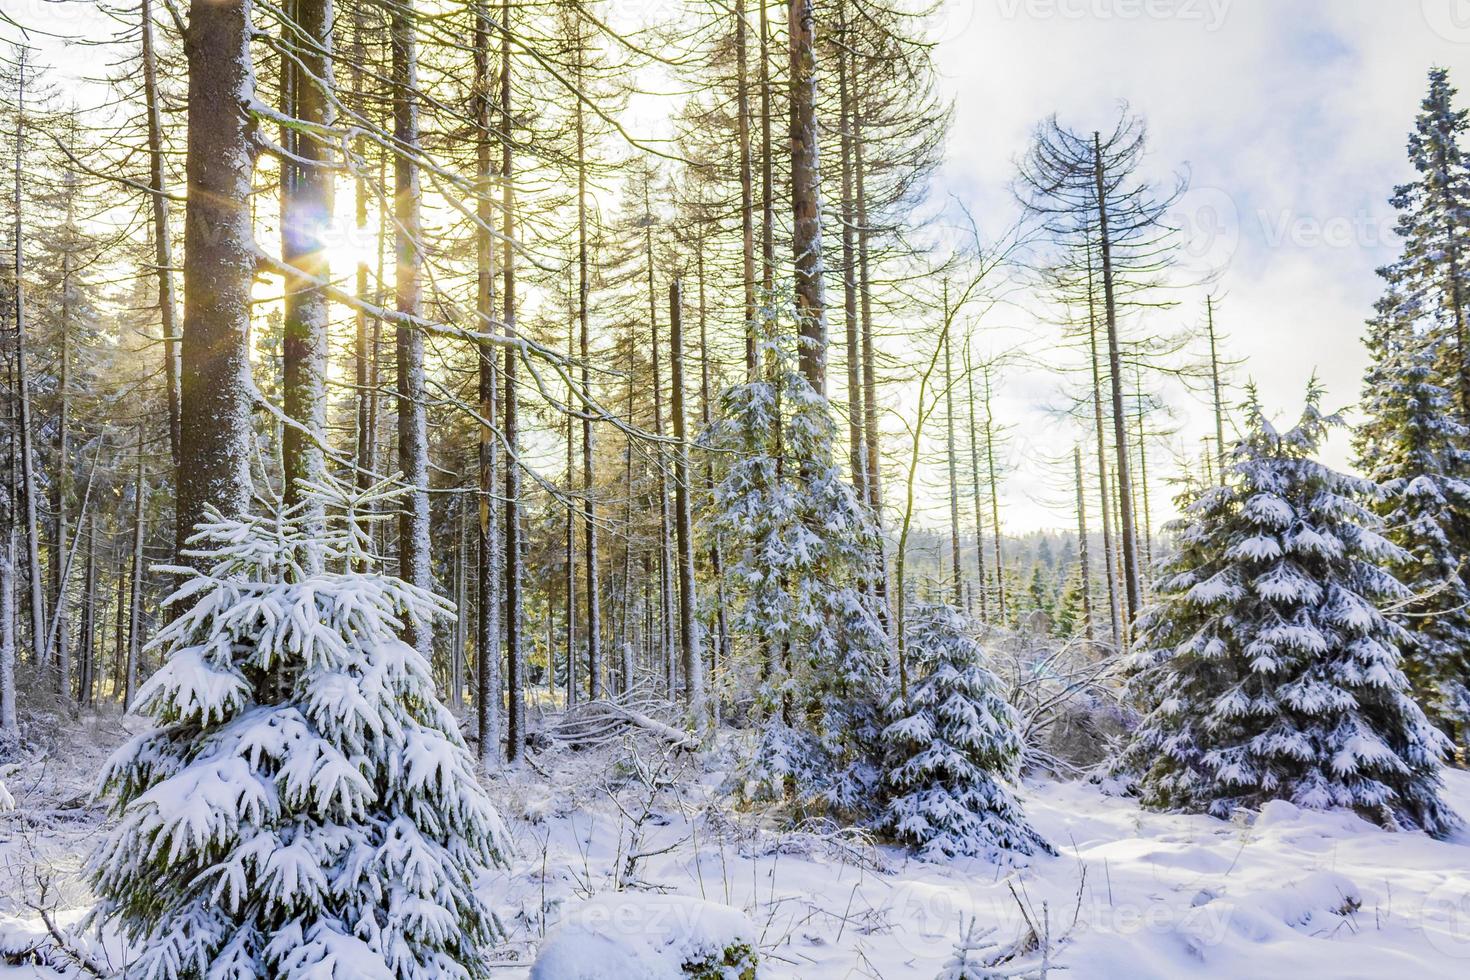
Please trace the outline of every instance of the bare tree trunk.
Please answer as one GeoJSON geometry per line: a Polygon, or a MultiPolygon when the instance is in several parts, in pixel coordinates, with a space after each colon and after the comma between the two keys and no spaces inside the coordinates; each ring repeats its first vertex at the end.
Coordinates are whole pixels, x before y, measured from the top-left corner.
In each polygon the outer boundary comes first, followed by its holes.
{"type": "MultiPolygon", "coordinates": [[[[70,696],[72,666],[69,633],[67,590],[69,574],[69,529],[68,512],[71,470],[70,463],[70,340],[74,310],[74,273],[72,252],[69,242],[62,254],[61,315],[57,369],[57,390],[58,408],[55,447],[56,456],[51,484],[51,504],[54,526],[54,551],[51,557],[52,598],[55,643],[56,691],[64,697],[70,696]]],[[[74,225],[73,188],[68,188],[66,226],[69,234],[74,225]]]]}
{"type": "Polygon", "coordinates": [[[865,488],[872,517],[879,532],[876,559],[879,565],[876,586],[883,617],[887,617],[887,564],[883,534],[883,503],[877,397],[876,352],[873,328],[870,265],[869,231],[867,217],[863,132],[860,100],[856,97],[862,92],[857,63],[855,58],[850,64],[851,88],[854,98],[850,119],[853,166],[861,336],[864,427],[864,445],[866,468],[865,488]]]}
{"type": "MultiPolygon", "coordinates": [[[[747,59],[747,45],[746,0],[735,0],[735,52],[737,76],[736,103],[739,150],[739,172],[741,192],[742,268],[744,307],[744,335],[747,381],[755,381],[759,370],[756,340],[757,299],[756,292],[753,185],[749,85],[747,59]]],[[[768,0],[756,0],[763,6],[768,0]]],[[[760,21],[765,24],[764,10],[760,21]]],[[[761,46],[764,57],[764,41],[761,46]]]]}
{"type": "Polygon", "coordinates": [[[1091,250],[1088,251],[1088,295],[1090,364],[1092,376],[1093,409],[1097,456],[1101,519],[1104,549],[1104,560],[1109,601],[1110,623],[1114,652],[1121,652],[1123,632],[1122,605],[1118,581],[1116,554],[1112,532],[1111,507],[1111,494],[1108,477],[1106,443],[1106,425],[1102,397],[1102,385],[1097,333],[1097,322],[1091,250]]]}
{"type": "Polygon", "coordinates": [[[253,385],[250,378],[249,331],[252,286],[257,260],[250,203],[256,128],[248,105],[254,97],[254,77],[250,57],[252,0],[194,4],[185,45],[189,66],[186,234],[184,269],[184,318],[181,354],[181,430],[177,488],[176,548],[180,551],[211,505],[227,516],[240,516],[250,508],[253,385]]]}
{"type": "Polygon", "coordinates": [[[770,303],[774,285],[774,228],[775,220],[774,197],[774,143],[772,135],[772,89],[770,73],[770,28],[768,14],[769,0],[756,0],[759,10],[759,64],[758,83],[760,88],[761,140],[762,274],[761,279],[764,296],[761,302],[770,303]]]}
{"type": "MultiPolygon", "coordinates": [[[[676,666],[674,654],[673,554],[667,473],[667,468],[660,457],[658,469],[659,513],[659,558],[660,614],[659,633],[661,662],[663,666],[668,696],[672,699],[676,692],[676,666]]],[[[645,224],[646,284],[648,299],[651,345],[650,349],[654,403],[654,432],[660,438],[663,434],[663,411],[659,336],[654,271],[655,258],[652,238],[651,203],[646,182],[644,188],[644,212],[650,219],[645,224]]]]}
{"type": "MultiPolygon", "coordinates": [[[[595,433],[590,411],[584,412],[582,423],[582,479],[584,531],[588,690],[590,699],[599,699],[603,692],[601,597],[599,581],[599,555],[594,463],[595,433]]],[[[584,396],[591,392],[590,316],[590,264],[588,230],[587,185],[584,107],[577,99],[576,122],[578,165],[578,295],[579,351],[581,359],[581,381],[584,396]]],[[[744,145],[746,174],[748,179],[748,136],[744,145]]],[[[582,27],[579,19],[577,31],[580,45],[582,27]]],[[[580,81],[582,61],[579,55],[578,76],[580,81]]]]}
{"type": "Polygon", "coordinates": [[[1135,387],[1137,402],[1137,430],[1139,473],[1138,485],[1142,514],[1143,546],[1141,562],[1140,598],[1146,593],[1148,585],[1146,572],[1152,565],[1152,534],[1149,496],[1145,392],[1142,387],[1141,370],[1135,363],[1135,387]]]}
{"type": "MultiPolygon", "coordinates": [[[[512,764],[520,759],[525,739],[525,711],[523,693],[522,612],[522,555],[519,514],[520,502],[520,464],[518,458],[518,396],[516,385],[519,351],[510,345],[505,350],[504,374],[505,508],[505,626],[508,692],[507,757],[512,764]]],[[[503,318],[505,335],[515,337],[517,329],[514,256],[513,177],[511,86],[510,0],[501,0],[500,96],[502,149],[501,166],[503,257],[503,318]]]]}
{"type": "Polygon", "coordinates": [[[1124,413],[1122,365],[1118,331],[1106,191],[1101,160],[1100,135],[1094,132],[1094,172],[1097,201],[1108,346],[1119,498],[1119,516],[1123,561],[1124,593],[1126,600],[1127,622],[1123,631],[1127,636],[1138,611],[1139,599],[1139,563],[1133,507],[1126,425],[1124,413]]]}
{"type": "Polygon", "coordinates": [[[147,493],[143,430],[139,427],[137,448],[134,519],[128,642],[123,705],[125,710],[131,708],[136,690],[142,644],[142,609],[144,578],[145,500],[147,493]]]}
{"type": "Polygon", "coordinates": [[[1213,297],[1207,295],[1207,327],[1211,368],[1214,418],[1218,467],[1222,483],[1224,478],[1226,454],[1226,446],[1224,432],[1224,419],[1223,392],[1215,326],[1213,316],[1213,297]]]}
{"type": "MultiPolygon", "coordinates": [[[[392,7],[390,23],[392,58],[394,137],[398,144],[410,151],[394,155],[396,246],[395,283],[397,312],[417,318],[421,309],[421,188],[417,164],[410,154],[419,146],[416,17],[412,0],[404,0],[392,7]]],[[[401,322],[396,327],[399,468],[411,492],[403,498],[399,519],[399,576],[421,589],[432,590],[431,530],[428,497],[429,470],[423,336],[417,328],[401,322]]],[[[432,653],[432,624],[407,617],[403,639],[427,658],[432,653]]]]}
{"type": "Polygon", "coordinates": [[[1093,609],[1092,611],[1089,549],[1086,516],[1081,449],[1080,445],[1073,448],[1076,489],[1076,501],[1079,542],[1079,559],[1084,618],[1085,634],[1087,640],[1090,644],[1094,638],[1093,609]]]}
{"type": "Polygon", "coordinates": [[[670,283],[670,340],[672,433],[678,444],[675,455],[675,513],[678,544],[681,662],[684,678],[684,694],[695,730],[704,730],[708,725],[703,656],[696,611],[694,546],[690,498],[691,484],[685,404],[683,339],[682,334],[682,289],[680,280],[676,278],[670,283]]]}
{"type": "MultiPolygon", "coordinates": [[[[711,535],[710,548],[711,576],[715,586],[715,635],[712,657],[709,686],[713,688],[710,698],[711,719],[715,727],[719,727],[721,709],[719,688],[721,672],[728,659],[729,644],[722,548],[719,532],[715,530],[711,535]]],[[[696,265],[699,289],[699,321],[701,376],[701,420],[706,432],[712,423],[712,398],[709,345],[708,340],[704,237],[704,228],[701,224],[697,242],[696,265]]],[[[704,453],[704,473],[705,493],[714,495],[714,474],[711,454],[704,453]]]]}
{"type": "Polygon", "coordinates": [[[856,252],[855,246],[852,161],[852,102],[849,77],[850,54],[848,50],[847,5],[844,0],[838,4],[837,59],[838,63],[841,171],[841,231],[846,353],[850,466],[854,487],[860,499],[867,500],[865,481],[867,473],[866,450],[864,444],[864,418],[862,375],[862,357],[859,339],[856,252]]]}
{"type": "Polygon", "coordinates": [[[981,473],[979,451],[979,435],[976,418],[976,401],[974,387],[974,370],[971,360],[970,344],[968,337],[964,354],[964,368],[966,373],[971,483],[972,503],[975,525],[977,588],[979,599],[980,620],[984,623],[989,623],[989,608],[987,592],[981,484],[981,473]]]}
{"type": "MultiPolygon", "coordinates": [[[[501,535],[494,497],[498,487],[498,443],[492,425],[498,410],[497,358],[495,348],[484,344],[477,346],[479,414],[478,439],[478,538],[476,662],[478,753],[482,765],[498,764],[502,759],[501,738],[503,698],[500,657],[501,535]]],[[[477,329],[487,330],[496,316],[495,275],[494,209],[491,197],[493,175],[491,94],[494,81],[491,70],[490,9],[483,0],[475,6],[474,50],[476,127],[477,224],[476,231],[477,283],[476,297],[477,329]]]]}
{"type": "Polygon", "coordinates": [[[25,129],[25,88],[28,48],[20,45],[14,147],[13,201],[13,249],[15,340],[14,384],[17,394],[21,481],[25,510],[24,534],[26,538],[33,659],[38,666],[45,666],[48,653],[45,649],[46,621],[40,560],[38,514],[26,330],[24,241],[25,237],[22,197],[25,129]]]}
{"type": "MultiPolygon", "coordinates": [[[[955,436],[954,385],[950,336],[947,329],[944,338],[945,397],[946,411],[946,443],[948,467],[950,519],[951,527],[951,566],[953,601],[957,609],[965,607],[964,594],[964,581],[961,562],[960,511],[957,462],[957,448],[955,436]]],[[[950,317],[946,310],[946,321],[950,317]]]]}
{"type": "MultiPolygon", "coordinates": [[[[328,142],[311,131],[333,123],[332,50],[334,28],[332,0],[286,0],[293,24],[285,29],[282,42],[296,57],[283,59],[283,71],[287,73],[288,114],[306,124],[307,132],[292,131],[286,145],[299,161],[282,158],[282,259],[301,274],[286,275],[283,326],[283,410],[297,424],[285,426],[282,442],[284,480],[283,499],[288,506],[303,502],[299,481],[319,482],[325,473],[328,300],[324,290],[312,282],[330,280],[329,259],[320,235],[333,216],[334,155],[328,142]]],[[[321,502],[307,498],[303,520],[309,534],[320,534],[325,522],[321,502]]]]}
{"type": "MultiPolygon", "coordinates": [[[[377,357],[376,334],[379,327],[375,317],[372,330],[367,312],[360,307],[355,312],[356,458],[358,488],[365,489],[372,485],[376,468],[376,417],[377,357]]],[[[366,58],[364,12],[361,3],[353,6],[352,23],[352,90],[356,112],[366,114],[363,66],[366,58]]],[[[354,172],[354,225],[357,236],[367,236],[367,178],[360,172],[354,172]]],[[[370,298],[368,261],[364,252],[355,267],[355,294],[360,301],[367,302],[370,298]]],[[[364,139],[354,139],[353,152],[360,160],[364,151],[364,139]]]]}
{"type": "MultiPolygon", "coordinates": [[[[577,507],[572,498],[572,489],[575,485],[575,443],[576,419],[569,410],[565,419],[567,504],[565,510],[564,544],[565,576],[564,632],[566,655],[566,704],[569,708],[576,699],[576,658],[575,654],[576,636],[576,542],[577,507]]],[[[569,365],[576,361],[577,324],[573,322],[568,326],[567,355],[569,365]]],[[[569,366],[567,388],[567,406],[576,405],[575,382],[569,366]]],[[[550,658],[548,654],[548,670],[550,673],[550,658]]]]}
{"type": "Polygon", "coordinates": [[[79,675],[78,699],[81,704],[90,706],[93,702],[93,694],[95,678],[98,584],[96,560],[97,548],[97,517],[95,513],[89,518],[88,533],[88,548],[82,616],[78,641],[79,675]]]}
{"type": "MultiPolygon", "coordinates": [[[[623,655],[623,668],[620,674],[618,693],[626,695],[632,687],[632,644],[628,637],[631,603],[633,484],[632,478],[633,462],[632,436],[625,433],[624,470],[623,557],[621,603],[623,622],[621,647],[623,655]]],[[[627,375],[627,418],[632,419],[635,405],[633,373],[630,369],[627,375]]],[[[630,361],[633,347],[630,342],[630,361]]]]}
{"type": "Polygon", "coordinates": [[[141,0],[140,7],[143,84],[147,119],[154,256],[163,344],[169,419],[169,443],[172,462],[176,468],[180,462],[181,442],[181,401],[180,346],[174,285],[172,235],[169,216],[170,204],[166,191],[165,162],[162,138],[162,114],[157,76],[157,58],[154,46],[152,0],[141,0]]]}
{"type": "Polygon", "coordinates": [[[992,389],[989,365],[982,368],[985,415],[984,428],[992,525],[998,613],[1001,624],[1006,622],[1006,588],[1005,590],[1002,528],[999,516],[999,501],[995,446],[994,417],[992,407],[992,389]]]}
{"type": "Polygon", "coordinates": [[[816,112],[817,90],[814,0],[788,0],[791,110],[790,130],[792,167],[791,176],[796,307],[800,345],[798,360],[802,374],[819,394],[826,395],[826,327],[824,305],[821,224],[821,182],[819,160],[819,132],[816,112]]]}
{"type": "Polygon", "coordinates": [[[14,525],[8,487],[0,489],[7,499],[0,502],[4,507],[3,524],[0,528],[0,739],[13,741],[19,737],[15,670],[17,657],[15,601],[15,577],[14,568],[15,540],[14,525]]]}

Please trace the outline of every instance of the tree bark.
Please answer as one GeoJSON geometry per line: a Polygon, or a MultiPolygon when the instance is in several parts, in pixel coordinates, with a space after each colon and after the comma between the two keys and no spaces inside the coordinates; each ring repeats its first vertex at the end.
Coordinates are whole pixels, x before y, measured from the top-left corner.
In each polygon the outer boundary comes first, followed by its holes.
{"type": "MultiPolygon", "coordinates": [[[[596,700],[603,695],[601,599],[599,579],[599,549],[594,467],[595,433],[590,411],[584,411],[582,422],[582,479],[586,574],[585,586],[588,687],[589,698],[596,700]]],[[[591,395],[590,313],[590,263],[588,229],[586,145],[584,110],[581,100],[576,101],[576,121],[578,176],[577,218],[578,222],[578,301],[579,351],[581,359],[581,383],[584,395],[591,395]]],[[[577,27],[579,47],[578,70],[579,88],[582,75],[582,29],[580,19],[577,27]]],[[[748,167],[748,138],[745,147],[748,167]]]]}
{"type": "Polygon", "coordinates": [[[147,492],[143,429],[139,427],[137,448],[132,559],[128,641],[123,705],[125,710],[131,708],[136,690],[142,645],[142,608],[144,577],[145,503],[147,492]]]}
{"type": "Polygon", "coordinates": [[[242,516],[249,508],[251,488],[252,402],[248,337],[256,256],[250,201],[255,135],[249,104],[254,97],[254,77],[250,57],[252,0],[227,0],[193,5],[185,45],[189,67],[186,233],[184,268],[184,318],[181,354],[181,430],[177,488],[176,548],[180,551],[211,505],[227,516],[242,516]]]}
{"type": "Polygon", "coordinates": [[[1085,633],[1086,640],[1090,643],[1094,640],[1094,629],[1091,590],[1089,547],[1087,527],[1081,450],[1080,445],[1074,447],[1074,462],[1079,543],[1079,558],[1085,633]]]}
{"type": "MultiPolygon", "coordinates": [[[[739,174],[741,194],[742,266],[744,309],[743,333],[744,337],[747,381],[757,380],[759,369],[756,338],[757,303],[756,292],[752,150],[750,128],[750,107],[747,48],[746,0],[735,0],[734,17],[735,23],[736,91],[737,131],[739,146],[739,174]]],[[[756,0],[763,5],[767,0],[756,0]]],[[[762,11],[762,24],[766,17],[762,11]]]]}
{"type": "MultiPolygon", "coordinates": [[[[478,536],[476,670],[479,760],[486,766],[502,761],[501,739],[503,699],[500,656],[501,568],[501,536],[495,496],[498,486],[499,447],[492,424],[498,413],[497,355],[494,347],[484,344],[477,346],[479,415],[478,438],[478,536]]],[[[487,330],[496,318],[494,216],[493,198],[492,121],[491,21],[489,6],[482,0],[475,7],[474,50],[476,129],[477,220],[476,233],[477,284],[476,295],[477,329],[487,330]]]]}
{"type": "Polygon", "coordinates": [[[1112,531],[1111,506],[1111,493],[1108,476],[1106,442],[1106,427],[1103,402],[1092,256],[1089,248],[1087,285],[1088,297],[1090,366],[1092,375],[1093,408],[1099,483],[1100,511],[1104,549],[1104,560],[1109,601],[1111,635],[1115,653],[1122,652],[1122,604],[1118,582],[1116,551],[1112,531]]]}
{"type": "Polygon", "coordinates": [[[852,171],[852,97],[850,89],[846,1],[838,3],[837,55],[839,88],[841,192],[841,231],[847,378],[849,445],[851,478],[859,499],[867,500],[866,480],[867,466],[864,439],[865,410],[863,405],[862,358],[859,340],[856,252],[854,232],[853,176],[852,171]]]}
{"type": "Polygon", "coordinates": [[[1139,599],[1139,567],[1130,475],[1129,456],[1123,398],[1122,362],[1119,342],[1112,260],[1112,245],[1108,223],[1108,210],[1099,134],[1094,132],[1094,173],[1101,253],[1112,401],[1119,504],[1119,515],[1123,560],[1124,593],[1126,600],[1126,620],[1122,632],[1127,637],[1138,611],[1139,599]]]}
{"type": "MultiPolygon", "coordinates": [[[[328,141],[312,132],[333,122],[332,49],[334,28],[333,0],[286,0],[294,28],[286,26],[282,42],[296,57],[282,60],[290,84],[283,86],[287,114],[305,124],[308,131],[290,130],[286,145],[297,159],[282,158],[282,257],[285,264],[301,272],[285,278],[282,357],[284,414],[297,424],[285,426],[282,443],[284,477],[283,498],[288,507],[303,502],[299,481],[320,482],[325,473],[328,300],[324,290],[312,282],[330,280],[330,264],[322,237],[333,219],[334,154],[328,141]],[[307,39],[302,44],[297,31],[307,39]]],[[[325,524],[322,503],[307,498],[303,519],[309,535],[320,535],[325,524]]]]}
{"type": "Polygon", "coordinates": [[[817,76],[814,41],[815,25],[814,0],[788,0],[788,17],[790,68],[790,100],[791,180],[796,307],[800,348],[798,355],[799,370],[818,394],[826,395],[826,334],[821,227],[821,182],[819,160],[819,131],[816,114],[817,76]]]}
{"type": "Polygon", "coordinates": [[[965,608],[964,593],[964,581],[961,562],[960,513],[957,460],[957,447],[955,435],[954,386],[950,335],[946,329],[944,340],[945,395],[946,409],[946,435],[951,533],[951,566],[953,601],[956,609],[965,608]]]}
{"type": "Polygon", "coordinates": [[[154,257],[163,343],[169,422],[169,443],[172,462],[177,468],[181,451],[181,385],[180,348],[173,269],[172,232],[170,226],[170,204],[167,193],[162,135],[162,113],[157,74],[157,58],[154,44],[152,0],[140,0],[142,67],[148,136],[154,257]]]}
{"type": "MultiPolygon", "coordinates": [[[[518,396],[516,385],[519,350],[509,345],[504,354],[504,438],[506,447],[505,480],[505,626],[508,694],[507,757],[512,764],[520,759],[525,737],[522,637],[522,562],[520,516],[520,464],[518,458],[518,396]]],[[[500,96],[502,142],[501,173],[503,236],[503,315],[505,335],[515,338],[517,330],[514,259],[513,172],[511,86],[510,0],[503,0],[501,7],[500,96]]]]}
{"type": "Polygon", "coordinates": [[[964,361],[966,375],[972,503],[975,525],[977,587],[981,623],[989,623],[989,606],[987,592],[981,484],[981,472],[979,450],[979,435],[976,419],[976,401],[974,387],[974,368],[970,361],[970,346],[967,339],[964,361]]]}
{"type": "Polygon", "coordinates": [[[20,480],[25,509],[25,535],[27,554],[33,659],[38,666],[44,666],[49,652],[45,650],[46,626],[40,557],[35,452],[31,416],[30,383],[26,334],[27,326],[24,241],[25,231],[22,203],[25,127],[25,89],[28,47],[20,46],[14,148],[13,201],[13,250],[15,342],[14,381],[18,414],[16,422],[20,452],[20,480]]]}
{"type": "Polygon", "coordinates": [[[1217,344],[1217,338],[1213,316],[1213,297],[1207,295],[1207,324],[1211,369],[1214,419],[1216,438],[1217,467],[1222,483],[1224,479],[1226,453],[1224,430],[1223,390],[1217,344]]]}
{"type": "Polygon", "coordinates": [[[686,425],[682,323],[682,289],[680,280],[676,277],[669,286],[672,433],[677,443],[675,458],[675,512],[679,558],[680,647],[685,699],[695,730],[703,730],[708,726],[702,646],[696,615],[696,595],[693,534],[690,499],[691,483],[686,425]]]}
{"type": "MultiPolygon", "coordinates": [[[[418,165],[410,154],[419,147],[416,17],[412,0],[403,0],[392,7],[390,26],[395,141],[410,152],[398,152],[394,157],[396,241],[395,286],[397,312],[417,317],[421,310],[421,191],[418,165]]],[[[411,584],[429,591],[433,587],[428,487],[429,471],[423,337],[418,329],[400,322],[396,327],[399,468],[411,492],[404,498],[399,518],[400,576],[411,584]]],[[[409,617],[405,623],[404,640],[427,658],[432,653],[432,624],[409,617]]]]}

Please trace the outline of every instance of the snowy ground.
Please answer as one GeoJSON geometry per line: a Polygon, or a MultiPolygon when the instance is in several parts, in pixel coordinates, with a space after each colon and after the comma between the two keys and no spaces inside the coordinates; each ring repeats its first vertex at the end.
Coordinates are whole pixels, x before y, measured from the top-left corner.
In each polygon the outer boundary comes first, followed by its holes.
{"type": "MultiPolygon", "coordinates": [[[[520,851],[512,868],[484,885],[512,937],[503,951],[506,978],[524,978],[535,949],[560,917],[592,896],[623,890],[701,897],[741,909],[755,922],[767,977],[818,979],[933,977],[971,916],[1004,945],[1022,935],[1028,921],[1048,924],[1058,962],[1075,978],[1461,977],[1470,975],[1470,834],[1450,843],[1382,831],[1351,815],[1298,812],[1288,804],[1271,805],[1250,824],[1152,814],[1085,784],[1031,783],[1024,794],[1034,823],[1062,852],[1016,869],[975,861],[933,866],[830,827],[778,832],[755,814],[732,811],[716,790],[716,778],[687,759],[666,759],[647,741],[631,747],[541,756],[518,772],[495,778],[492,789],[514,829],[520,851]]],[[[7,777],[21,810],[0,818],[0,945],[13,947],[42,929],[28,903],[54,906],[58,923],[75,919],[87,902],[74,871],[96,838],[101,814],[82,797],[107,745],[122,734],[117,721],[98,723],[49,760],[32,762],[7,777]]],[[[1450,772],[1446,778],[1453,805],[1470,816],[1470,772],[1450,772]]],[[[47,969],[0,966],[3,980],[57,976],[47,969]]],[[[637,915],[661,914],[658,901],[644,899],[637,915]]],[[[661,913],[677,916],[685,906],[670,901],[661,913]]]]}

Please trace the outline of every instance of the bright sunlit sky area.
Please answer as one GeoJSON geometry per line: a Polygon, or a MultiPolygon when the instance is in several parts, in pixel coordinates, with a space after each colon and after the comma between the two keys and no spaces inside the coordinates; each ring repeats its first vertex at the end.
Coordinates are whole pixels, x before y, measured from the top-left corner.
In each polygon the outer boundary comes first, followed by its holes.
{"type": "MultiPolygon", "coordinates": [[[[1461,85],[1470,85],[1470,0],[948,0],[933,22],[942,94],[955,101],[954,125],[932,198],[962,201],[986,233],[1006,228],[1019,212],[1010,186],[1035,124],[1054,112],[1075,130],[1110,129],[1124,100],[1148,122],[1150,171],[1160,177],[1186,172],[1190,188],[1173,216],[1184,229],[1189,269],[1218,273],[1216,285],[1176,291],[1176,308],[1151,314],[1150,331],[1202,330],[1204,295],[1215,292],[1225,355],[1242,363],[1233,370],[1233,398],[1252,379],[1267,407],[1285,419],[1299,410],[1306,383],[1314,372],[1326,386],[1329,407],[1352,408],[1367,359],[1359,337],[1380,285],[1373,271],[1396,255],[1390,191],[1410,176],[1404,146],[1432,65],[1446,65],[1461,85]]],[[[1067,471],[1053,462],[1069,453],[1080,432],[1054,412],[1063,399],[1045,353],[1056,332],[1042,300],[1026,297],[992,308],[974,327],[990,351],[1024,345],[1033,359],[1007,368],[995,401],[998,420],[1011,426],[1005,452],[1004,524],[1012,532],[1074,526],[1067,471]]],[[[1178,471],[1175,455],[1201,453],[1201,438],[1213,429],[1204,398],[1174,387],[1169,393],[1179,433],[1151,448],[1155,523],[1168,514],[1166,477],[1178,471]]],[[[80,5],[20,0],[19,20],[62,32],[100,25],[80,5]]],[[[87,48],[38,39],[62,87],[100,69],[88,61],[87,48]]],[[[640,7],[613,11],[620,18],[651,19],[677,9],[672,0],[629,0],[640,7]]],[[[1326,450],[1329,461],[1347,466],[1348,439],[1340,433],[1326,450]]],[[[939,493],[926,493],[925,523],[944,521],[939,493]]]]}

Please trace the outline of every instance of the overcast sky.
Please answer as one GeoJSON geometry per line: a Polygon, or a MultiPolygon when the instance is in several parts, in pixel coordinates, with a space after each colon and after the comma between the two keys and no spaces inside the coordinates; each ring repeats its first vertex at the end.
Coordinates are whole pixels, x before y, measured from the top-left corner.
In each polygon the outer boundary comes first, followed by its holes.
{"type": "MultiPolygon", "coordinates": [[[[1220,328],[1231,337],[1230,352],[1245,361],[1237,374],[1255,381],[1266,404],[1282,414],[1298,411],[1307,379],[1315,371],[1328,388],[1328,405],[1345,408],[1356,400],[1366,357],[1359,337],[1380,288],[1374,270],[1397,254],[1389,194],[1410,175],[1404,146],[1432,65],[1446,65],[1456,81],[1470,86],[1470,0],[948,0],[938,56],[943,86],[956,102],[956,118],[939,191],[966,199],[976,213],[998,223],[1015,212],[1007,186],[1034,124],[1054,111],[1075,128],[1109,128],[1121,99],[1146,118],[1151,134],[1150,166],[1162,171],[1185,167],[1192,188],[1180,211],[1198,257],[1222,269],[1220,328]]],[[[1035,460],[1067,449],[1074,436],[1047,418],[1054,385],[1041,371],[1012,373],[1005,390],[1006,414],[1018,422],[1007,501],[1012,529],[1070,525],[1069,515],[1046,507],[1060,498],[1035,460]]],[[[1186,438],[1195,443],[1208,429],[1203,406],[1182,400],[1186,438]]],[[[1170,315],[1180,328],[1201,324],[1202,292],[1170,315]]],[[[1017,314],[996,313],[995,329],[1029,329],[1017,314]]],[[[1346,462],[1345,438],[1329,448],[1329,459],[1346,462]]]]}

